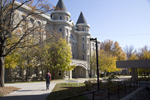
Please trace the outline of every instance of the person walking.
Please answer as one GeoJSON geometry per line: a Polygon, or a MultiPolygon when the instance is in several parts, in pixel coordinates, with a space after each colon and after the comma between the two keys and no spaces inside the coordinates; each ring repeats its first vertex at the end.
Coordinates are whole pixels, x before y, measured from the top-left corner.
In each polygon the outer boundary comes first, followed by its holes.
{"type": "Polygon", "coordinates": [[[45,76],[46,84],[46,91],[48,89],[49,91],[49,87],[51,80],[51,75],[48,70],[45,76]]]}

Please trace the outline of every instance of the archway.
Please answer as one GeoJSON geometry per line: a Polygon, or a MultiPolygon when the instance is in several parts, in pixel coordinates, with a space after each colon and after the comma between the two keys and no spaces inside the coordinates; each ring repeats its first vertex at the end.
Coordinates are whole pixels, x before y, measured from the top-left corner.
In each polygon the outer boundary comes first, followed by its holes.
{"type": "Polygon", "coordinates": [[[86,78],[87,74],[87,71],[84,67],[80,66],[76,66],[72,72],[72,78],[86,78]]]}

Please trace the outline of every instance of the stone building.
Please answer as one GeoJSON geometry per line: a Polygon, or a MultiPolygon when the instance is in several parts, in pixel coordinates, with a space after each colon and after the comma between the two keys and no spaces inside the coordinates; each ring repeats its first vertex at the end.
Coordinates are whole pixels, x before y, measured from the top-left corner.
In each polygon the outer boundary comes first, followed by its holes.
{"type": "MultiPolygon", "coordinates": [[[[45,30],[45,34],[46,33],[56,34],[54,33],[56,32],[62,35],[62,38],[65,38],[67,43],[70,45],[71,45],[72,57],[72,61],[71,65],[76,65],[76,67],[71,71],[59,72],[57,78],[84,78],[89,77],[90,67],[90,57],[93,52],[95,49],[95,42],[91,41],[90,42],[91,35],[90,31],[89,33],[90,26],[87,22],[82,12],[81,12],[77,21],[75,25],[74,20],[70,20],[71,16],[71,15],[66,8],[64,3],[63,0],[59,0],[56,6],[56,8],[60,8],[58,9],[56,9],[49,14],[46,13],[41,15],[40,17],[42,17],[41,20],[36,20],[37,23],[41,23],[45,30]]],[[[27,12],[27,8],[25,7],[23,7],[19,9],[18,12],[20,12],[20,17],[25,13],[27,12]]],[[[33,74],[36,76],[34,72],[29,76],[33,76],[33,74]]],[[[47,34],[44,38],[48,38],[47,34]]],[[[32,21],[35,19],[31,18],[31,22],[32,21]]],[[[98,48],[100,48],[100,45],[98,45],[98,48]]],[[[39,72],[38,73],[39,75],[39,72]]]]}

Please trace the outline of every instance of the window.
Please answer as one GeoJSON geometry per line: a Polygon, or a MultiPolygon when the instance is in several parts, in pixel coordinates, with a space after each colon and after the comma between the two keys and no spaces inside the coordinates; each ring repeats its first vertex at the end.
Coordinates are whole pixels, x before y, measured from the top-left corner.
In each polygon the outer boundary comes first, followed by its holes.
{"type": "Polygon", "coordinates": [[[68,17],[66,17],[67,22],[68,21],[68,17]]]}
{"type": "Polygon", "coordinates": [[[34,23],[34,19],[31,18],[30,20],[33,25],[34,23]]]}
{"type": "Polygon", "coordinates": [[[41,25],[41,22],[40,21],[36,22],[39,24],[37,25],[41,25]]]}
{"type": "Polygon", "coordinates": [[[82,31],[84,31],[84,28],[82,28],[82,31]]]}
{"type": "Polygon", "coordinates": [[[82,44],[82,49],[84,49],[84,44],[82,44]]]}
{"type": "Polygon", "coordinates": [[[68,29],[66,29],[66,37],[68,34],[68,29]]]}
{"type": "Polygon", "coordinates": [[[84,60],[84,54],[82,57],[82,60],[84,60]]]}
{"type": "Polygon", "coordinates": [[[84,40],[84,38],[81,39],[84,40]]]}
{"type": "Polygon", "coordinates": [[[61,76],[61,71],[59,71],[59,76],[61,76]]]}
{"type": "Polygon", "coordinates": [[[60,33],[62,30],[60,27],[59,29],[60,33]]]}
{"type": "Polygon", "coordinates": [[[94,42],[93,45],[94,47],[94,42]]]}
{"type": "Polygon", "coordinates": [[[60,16],[60,20],[62,20],[62,16],[60,16]]]}
{"type": "Polygon", "coordinates": [[[74,40],[74,38],[72,34],[70,34],[70,40],[74,40]]]}
{"type": "Polygon", "coordinates": [[[74,42],[72,42],[72,45],[74,45],[74,42]]]}
{"type": "Polygon", "coordinates": [[[68,29],[66,29],[66,33],[68,33],[68,29]]]}

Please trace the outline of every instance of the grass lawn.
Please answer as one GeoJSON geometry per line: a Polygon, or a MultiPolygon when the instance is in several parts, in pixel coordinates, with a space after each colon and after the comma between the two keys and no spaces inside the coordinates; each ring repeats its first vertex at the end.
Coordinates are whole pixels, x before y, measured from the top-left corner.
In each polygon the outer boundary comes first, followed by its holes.
{"type": "MultiPolygon", "coordinates": [[[[76,84],[78,83],[67,83],[69,84],[63,83],[60,83],[56,84],[56,85],[52,91],[49,95],[46,100],[60,100],[58,99],[66,98],[72,96],[79,95],[77,94],[82,94],[85,90],[85,84],[83,83],[79,83],[79,85],[76,84]]],[[[73,99],[70,100],[87,100],[85,97],[81,96],[73,99]]]]}
{"type": "MultiPolygon", "coordinates": [[[[92,83],[88,84],[88,86],[83,83],[79,83],[79,85],[76,84],[78,83],[67,83],[69,84],[63,83],[60,83],[56,84],[54,88],[50,94],[48,96],[46,100],[57,100],[73,96],[84,93],[84,92],[93,91],[92,89],[97,90],[97,85],[96,83],[92,83]]],[[[112,86],[118,84],[116,83],[107,84],[103,83],[100,83],[100,87],[101,89],[104,88],[112,86]]],[[[83,96],[79,96],[81,97],[77,97],[73,99],[70,100],[89,100],[83,96]]],[[[110,91],[112,93],[116,91],[117,91],[118,87],[113,87],[115,88],[111,88],[110,91]]],[[[120,86],[120,90],[122,87],[123,86],[120,86]]]]}
{"type": "Polygon", "coordinates": [[[0,98],[1,97],[4,95],[0,94],[0,98]]]}

